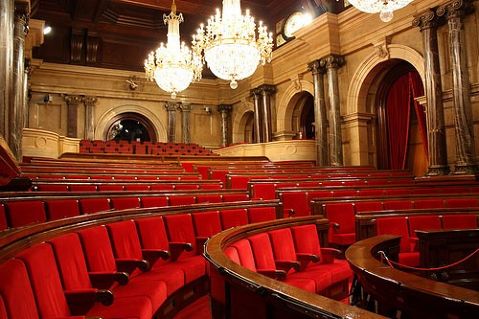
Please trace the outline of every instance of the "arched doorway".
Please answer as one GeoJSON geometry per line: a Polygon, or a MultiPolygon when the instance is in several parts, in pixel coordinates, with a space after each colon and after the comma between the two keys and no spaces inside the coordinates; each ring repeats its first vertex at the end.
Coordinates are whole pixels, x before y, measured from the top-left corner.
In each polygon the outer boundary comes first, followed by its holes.
{"type": "Polygon", "coordinates": [[[427,138],[426,117],[423,107],[414,99],[424,95],[422,82],[418,73],[411,64],[400,60],[384,73],[377,89],[377,111],[377,158],[378,168],[387,169],[410,169],[415,176],[424,175],[427,169],[427,138]]]}
{"type": "Polygon", "coordinates": [[[243,116],[241,120],[240,125],[242,127],[244,127],[244,132],[243,139],[244,143],[255,143],[254,119],[254,112],[252,111],[247,111],[243,116]]]}
{"type": "Polygon", "coordinates": [[[119,114],[112,118],[106,132],[105,140],[116,140],[139,141],[147,141],[156,142],[157,138],[153,124],[147,118],[140,114],[131,112],[119,114]]]}
{"type": "Polygon", "coordinates": [[[295,104],[294,105],[292,116],[292,128],[293,132],[297,132],[296,139],[315,139],[314,118],[314,99],[312,95],[308,92],[303,91],[295,95],[292,100],[295,104]]]}

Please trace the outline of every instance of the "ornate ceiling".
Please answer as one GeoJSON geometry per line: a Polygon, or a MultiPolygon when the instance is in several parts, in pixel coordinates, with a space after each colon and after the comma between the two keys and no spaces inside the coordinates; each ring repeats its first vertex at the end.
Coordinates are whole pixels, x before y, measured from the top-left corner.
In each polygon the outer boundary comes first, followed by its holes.
{"type": "MultiPolygon", "coordinates": [[[[49,62],[84,65],[136,71],[143,71],[143,62],[149,52],[157,46],[159,42],[166,42],[167,29],[163,22],[163,13],[169,13],[171,5],[171,0],[32,0],[32,18],[43,20],[53,28],[52,33],[45,36],[45,43],[39,48],[34,50],[34,58],[39,58],[49,62]]],[[[334,0],[242,0],[242,9],[249,8],[256,20],[263,20],[268,26],[270,30],[274,31],[276,23],[295,11],[305,9],[319,14],[325,10],[324,3],[336,1],[334,0]]],[[[200,23],[205,21],[214,13],[216,8],[221,8],[222,0],[176,0],[177,8],[184,16],[185,22],[180,25],[181,39],[188,43],[200,23]]],[[[204,76],[209,77],[213,76],[206,71],[204,76]]]]}

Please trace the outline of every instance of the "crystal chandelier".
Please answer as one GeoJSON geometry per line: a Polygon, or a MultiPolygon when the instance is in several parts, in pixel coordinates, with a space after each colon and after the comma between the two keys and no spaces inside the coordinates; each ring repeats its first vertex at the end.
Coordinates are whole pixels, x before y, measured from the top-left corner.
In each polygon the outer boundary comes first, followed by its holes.
{"type": "Polygon", "coordinates": [[[175,99],[178,92],[185,90],[193,80],[200,80],[202,69],[202,58],[186,46],[184,42],[180,43],[179,24],[184,21],[181,13],[177,16],[175,0],[173,0],[170,15],[163,14],[164,23],[168,25],[167,45],[161,43],[159,48],[151,52],[145,62],[145,69],[148,79],[152,81],[154,79],[158,86],[165,91],[171,93],[171,97],[175,99]]]}
{"type": "Polygon", "coordinates": [[[369,13],[375,13],[380,12],[380,19],[384,22],[388,22],[392,20],[393,16],[393,11],[404,7],[414,0],[349,0],[349,3],[361,11],[369,13]]]}
{"type": "Polygon", "coordinates": [[[204,51],[204,57],[208,66],[211,70],[218,78],[230,81],[230,87],[235,90],[238,86],[237,81],[251,76],[255,71],[260,62],[264,64],[271,61],[273,42],[272,33],[267,33],[267,27],[260,21],[257,29],[254,19],[247,9],[245,15],[242,14],[240,0],[223,0],[222,14],[218,8],[216,14],[209,19],[206,27],[202,24],[193,37],[192,45],[195,52],[199,55],[204,51]]]}

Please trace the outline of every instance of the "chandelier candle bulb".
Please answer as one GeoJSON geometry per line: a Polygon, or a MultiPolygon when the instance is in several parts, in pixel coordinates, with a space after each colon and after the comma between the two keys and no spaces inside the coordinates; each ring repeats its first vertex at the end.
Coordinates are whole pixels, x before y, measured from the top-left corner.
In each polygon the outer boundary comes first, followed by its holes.
{"type": "Polygon", "coordinates": [[[201,79],[201,74],[203,65],[201,56],[197,55],[194,51],[190,50],[184,42],[180,42],[179,24],[183,21],[183,14],[176,15],[176,3],[173,1],[170,14],[168,15],[164,14],[164,23],[168,25],[167,44],[160,43],[159,48],[151,52],[145,62],[145,69],[148,79],[156,82],[159,87],[165,91],[170,93],[172,98],[175,99],[178,93],[184,90],[190,85],[192,81],[197,81],[201,79]]]}
{"type": "Polygon", "coordinates": [[[271,62],[273,43],[273,38],[272,33],[268,33],[266,26],[260,21],[257,27],[253,17],[250,14],[249,10],[246,10],[245,15],[242,14],[240,0],[223,0],[223,6],[222,11],[216,9],[216,15],[209,18],[206,27],[202,24],[193,38],[192,45],[193,49],[197,55],[202,55],[208,66],[217,77],[224,80],[230,81],[230,87],[235,90],[238,86],[237,81],[250,77],[255,71],[260,62],[263,64],[271,62]],[[257,31],[258,37],[255,36],[257,31]]]}
{"type": "Polygon", "coordinates": [[[392,20],[393,16],[393,11],[400,9],[406,6],[414,0],[349,0],[350,4],[355,7],[359,10],[368,13],[380,13],[380,19],[384,22],[388,22],[392,20]]]}

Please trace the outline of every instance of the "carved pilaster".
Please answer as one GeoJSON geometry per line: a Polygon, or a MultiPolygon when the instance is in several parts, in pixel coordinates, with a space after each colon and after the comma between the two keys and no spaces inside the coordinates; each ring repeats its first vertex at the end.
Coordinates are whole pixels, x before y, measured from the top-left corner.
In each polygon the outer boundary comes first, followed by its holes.
{"type": "Polygon", "coordinates": [[[470,88],[466,56],[466,47],[463,22],[464,16],[473,11],[472,1],[464,0],[455,0],[440,6],[437,10],[437,15],[446,17],[448,25],[449,35],[449,47],[451,60],[453,80],[453,94],[456,142],[456,160],[454,174],[471,174],[476,172],[476,166],[474,162],[474,141],[471,104],[470,95],[470,88]]]}
{"type": "Polygon", "coordinates": [[[445,123],[442,96],[441,73],[440,69],[437,28],[441,21],[439,17],[435,14],[434,10],[428,10],[423,13],[415,17],[413,21],[413,26],[420,28],[423,37],[425,76],[425,93],[427,102],[426,109],[427,130],[428,144],[428,170],[427,175],[431,176],[444,175],[448,173],[449,169],[447,165],[447,154],[445,128],[445,123]]]}
{"type": "Polygon", "coordinates": [[[330,160],[330,165],[335,166],[343,166],[342,138],[340,114],[339,86],[338,81],[338,76],[337,69],[344,65],[345,61],[343,57],[338,55],[331,55],[320,60],[325,66],[327,71],[328,85],[328,96],[330,104],[330,115],[329,119],[330,129],[330,135],[329,144],[330,148],[329,152],[330,160]]]}
{"type": "Polygon", "coordinates": [[[327,131],[327,118],[325,98],[324,87],[324,75],[326,72],[324,61],[316,60],[308,64],[308,70],[312,72],[314,89],[314,106],[315,128],[316,156],[316,164],[319,166],[329,166],[328,146],[327,131]]]}
{"type": "Polygon", "coordinates": [[[171,143],[175,142],[176,134],[175,135],[176,127],[176,111],[178,107],[178,103],[172,103],[168,102],[166,103],[165,104],[165,108],[167,111],[167,124],[168,122],[167,131],[167,141],[171,143]]]}
{"type": "Polygon", "coordinates": [[[222,146],[225,147],[229,145],[229,137],[231,136],[230,127],[230,116],[232,109],[232,105],[230,105],[222,104],[218,106],[218,112],[220,112],[222,121],[221,123],[222,133],[222,146]]]}
{"type": "Polygon", "coordinates": [[[191,143],[191,137],[190,120],[190,116],[191,110],[192,108],[190,104],[181,104],[179,107],[182,113],[182,131],[183,143],[187,144],[191,143]]]}
{"type": "Polygon", "coordinates": [[[263,141],[262,134],[262,130],[260,108],[261,90],[257,89],[254,89],[250,91],[253,96],[254,104],[254,121],[255,139],[255,143],[260,143],[263,141]]]}
{"type": "Polygon", "coordinates": [[[276,91],[276,87],[272,85],[262,85],[257,89],[261,90],[262,100],[262,115],[263,133],[262,131],[263,138],[263,142],[272,142],[272,135],[271,112],[271,97],[276,91]]]}
{"type": "Polygon", "coordinates": [[[85,96],[83,100],[83,102],[85,106],[85,139],[89,140],[93,140],[94,138],[94,111],[97,100],[97,98],[95,97],[89,96],[85,96]]]}
{"type": "Polygon", "coordinates": [[[83,102],[84,98],[83,96],[69,95],[64,95],[64,99],[67,105],[67,137],[71,137],[75,138],[78,137],[78,105],[83,102]]]}

